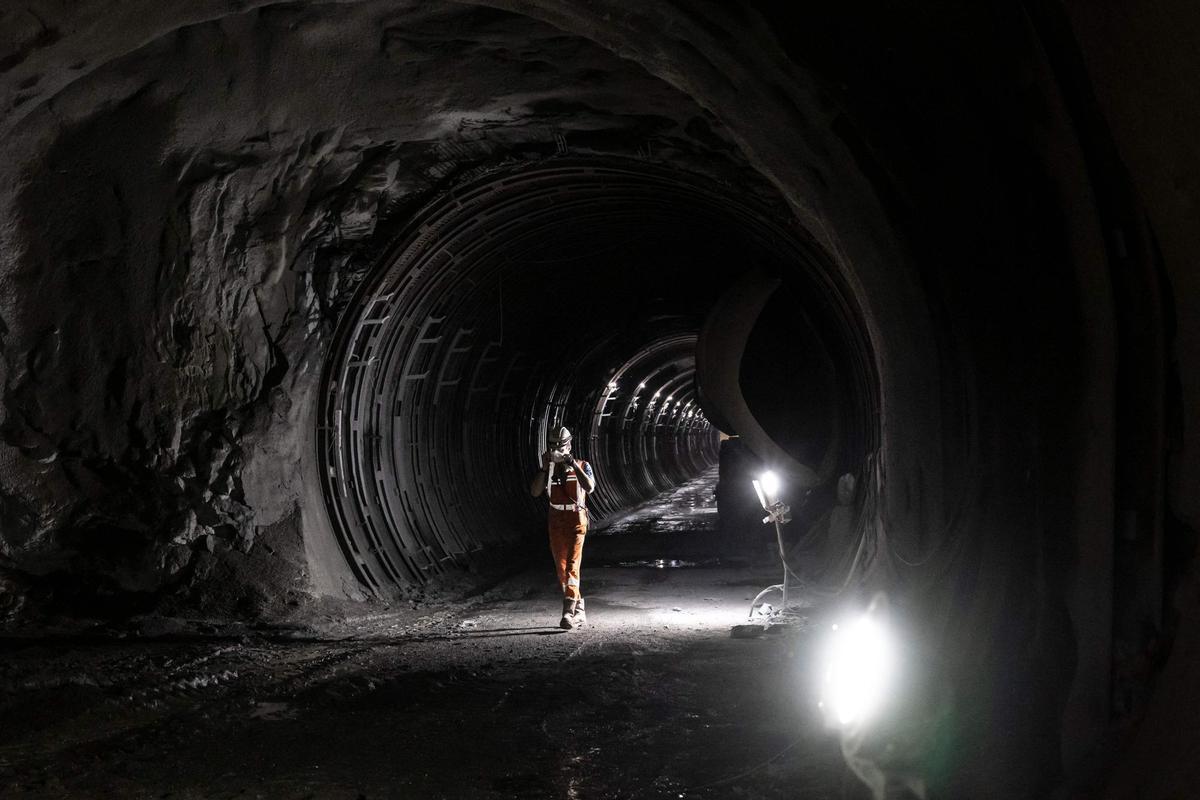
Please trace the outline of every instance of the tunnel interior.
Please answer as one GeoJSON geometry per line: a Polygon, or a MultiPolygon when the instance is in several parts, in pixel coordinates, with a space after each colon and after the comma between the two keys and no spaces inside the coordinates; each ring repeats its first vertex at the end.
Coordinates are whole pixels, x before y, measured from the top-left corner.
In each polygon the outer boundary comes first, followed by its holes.
{"type": "MultiPolygon", "coordinates": [[[[747,274],[773,280],[769,301],[734,355],[731,372],[711,371],[710,381],[735,380],[742,404],[791,460],[771,466],[805,465],[806,482],[791,487],[817,497],[838,475],[861,470],[877,439],[874,394],[861,317],[817,245],[781,212],[701,176],[632,161],[561,159],[542,164],[487,171],[446,192],[417,214],[351,302],[324,374],[317,434],[327,501],[343,551],[363,583],[384,594],[427,581],[486,547],[530,539],[542,507],[525,490],[550,432],[565,424],[576,433],[576,450],[603,477],[589,507],[595,524],[662,493],[717,464],[720,434],[739,433],[711,398],[724,395],[721,385],[703,388],[696,369],[696,347],[716,350],[731,335],[713,309],[747,274]]],[[[818,516],[832,497],[826,490],[809,511],[818,516]]]]}
{"type": "MultiPolygon", "coordinates": [[[[1177,0],[1131,9],[1087,2],[770,4],[528,0],[187,3],[31,0],[0,8],[0,585],[0,627],[18,637],[95,636],[109,641],[165,628],[195,635],[312,623],[327,612],[368,617],[406,597],[448,615],[480,565],[544,548],[545,520],[527,485],[548,431],[566,424],[601,482],[591,506],[599,526],[729,459],[719,434],[736,434],[754,465],[784,474],[795,551],[817,580],[807,598],[857,607],[881,592],[918,651],[909,708],[893,728],[840,742],[858,773],[925,781],[932,797],[1040,796],[1105,759],[1110,736],[1145,716],[1142,761],[1177,767],[1190,740],[1156,741],[1189,708],[1153,686],[1195,686],[1194,531],[1200,523],[1200,303],[1198,204],[1196,10],[1177,0]]],[[[15,677],[0,700],[40,707],[15,677]]],[[[659,618],[612,615],[636,628],[659,618]]]]}

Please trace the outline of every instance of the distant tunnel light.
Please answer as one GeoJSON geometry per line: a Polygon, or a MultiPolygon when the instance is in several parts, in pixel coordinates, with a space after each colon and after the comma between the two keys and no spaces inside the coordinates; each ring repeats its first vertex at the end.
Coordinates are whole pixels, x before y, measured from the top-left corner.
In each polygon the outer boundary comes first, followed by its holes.
{"type": "Polygon", "coordinates": [[[870,721],[884,703],[892,687],[896,664],[895,647],[885,622],[868,612],[845,625],[833,625],[820,668],[819,704],[828,719],[843,727],[857,726],[870,721]]]}

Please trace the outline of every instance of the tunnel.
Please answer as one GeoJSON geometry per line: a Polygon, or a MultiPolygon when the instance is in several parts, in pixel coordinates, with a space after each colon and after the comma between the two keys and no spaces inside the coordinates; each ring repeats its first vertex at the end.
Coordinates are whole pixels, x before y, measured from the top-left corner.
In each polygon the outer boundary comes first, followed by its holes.
{"type": "Polygon", "coordinates": [[[415,216],[377,272],[358,289],[324,372],[316,436],[328,505],[344,552],[362,583],[382,592],[421,582],[488,546],[519,540],[535,525],[537,506],[523,489],[549,432],[570,424],[604,482],[589,503],[594,523],[662,493],[716,464],[720,426],[710,422],[712,398],[728,394],[721,381],[738,386],[732,408],[779,432],[761,433],[783,466],[814,486],[863,465],[870,449],[874,404],[863,374],[870,357],[852,351],[863,339],[850,296],[836,284],[814,243],[779,212],[737,203],[710,182],[637,163],[557,160],[550,165],[502,170],[453,189],[415,216]],[[737,335],[717,307],[745,273],[758,274],[775,299],[751,335],[737,335]],[[713,386],[704,392],[696,371],[697,348],[709,354],[732,348],[732,378],[711,367],[713,386]]]}
{"type": "Polygon", "coordinates": [[[1183,3],[1050,2],[773,4],[598,0],[127,2],[32,0],[0,8],[0,381],[0,719],[0,783],[55,797],[258,791],[264,796],[787,797],[1170,797],[1195,793],[1196,584],[1200,320],[1197,279],[1197,11],[1183,3]],[[873,728],[825,723],[812,683],[829,630],[877,614],[903,645],[891,709],[873,728]],[[582,566],[589,625],[560,634],[545,499],[531,490],[548,443],[564,425],[595,476],[582,566]],[[473,759],[454,761],[464,729],[477,731],[473,759]],[[756,500],[769,471],[781,488],[756,500]]]}

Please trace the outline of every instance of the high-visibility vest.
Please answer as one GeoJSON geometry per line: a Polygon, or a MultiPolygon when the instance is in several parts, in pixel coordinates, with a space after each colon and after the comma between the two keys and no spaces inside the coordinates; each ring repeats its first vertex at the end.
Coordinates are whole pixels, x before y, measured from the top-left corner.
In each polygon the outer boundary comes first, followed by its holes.
{"type": "MultiPolygon", "coordinates": [[[[586,508],[586,493],[581,486],[574,468],[558,464],[554,464],[550,487],[550,500],[551,508],[555,510],[570,511],[586,508]]],[[[580,469],[585,469],[587,464],[585,460],[578,460],[580,469]]]]}

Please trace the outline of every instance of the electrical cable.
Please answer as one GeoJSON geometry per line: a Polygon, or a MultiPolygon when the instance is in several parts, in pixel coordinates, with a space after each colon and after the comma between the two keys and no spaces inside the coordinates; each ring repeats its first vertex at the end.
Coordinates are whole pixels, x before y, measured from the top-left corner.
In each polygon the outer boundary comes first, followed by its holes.
{"type": "Polygon", "coordinates": [[[783,604],[781,608],[772,612],[771,619],[787,613],[789,606],[787,598],[788,580],[789,575],[803,586],[804,580],[791,566],[787,561],[785,549],[783,543],[781,526],[778,521],[774,521],[776,537],[780,560],[784,570],[784,583],[772,585],[761,591],[752,601],[748,618],[752,619],[755,608],[763,596],[773,591],[780,591],[783,596],[783,604]]]}

